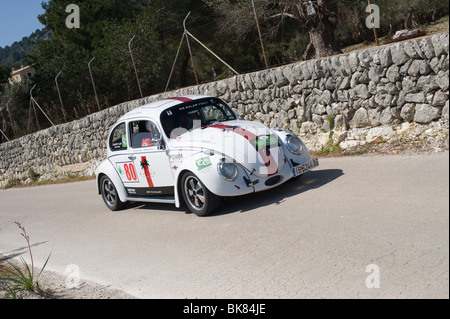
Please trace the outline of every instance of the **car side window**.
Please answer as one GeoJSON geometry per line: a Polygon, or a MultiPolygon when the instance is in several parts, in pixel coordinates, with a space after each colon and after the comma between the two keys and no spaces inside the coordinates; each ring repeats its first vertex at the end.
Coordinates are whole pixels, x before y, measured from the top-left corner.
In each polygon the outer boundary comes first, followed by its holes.
{"type": "Polygon", "coordinates": [[[153,121],[146,120],[134,121],[129,123],[129,129],[130,129],[132,148],[143,148],[148,147],[155,146],[159,145],[161,139],[161,135],[159,129],[153,121]]]}
{"type": "Polygon", "coordinates": [[[125,123],[121,123],[114,128],[110,136],[109,146],[112,151],[126,150],[128,145],[127,144],[126,128],[125,123]]]}

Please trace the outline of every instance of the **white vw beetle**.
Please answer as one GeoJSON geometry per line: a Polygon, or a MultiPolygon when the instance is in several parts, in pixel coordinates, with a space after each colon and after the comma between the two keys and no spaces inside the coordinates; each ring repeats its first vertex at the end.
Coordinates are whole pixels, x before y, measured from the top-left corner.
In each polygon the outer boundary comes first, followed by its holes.
{"type": "Polygon", "coordinates": [[[123,208],[126,202],[147,202],[170,203],[179,208],[183,201],[190,211],[200,216],[206,215],[218,208],[222,197],[234,197],[273,188],[318,166],[318,159],[312,159],[304,144],[297,136],[278,128],[270,129],[260,123],[241,120],[225,102],[215,97],[197,95],[181,97],[170,98],[139,107],[129,112],[119,119],[110,132],[107,144],[107,158],[96,170],[98,192],[109,209],[116,210],[123,208]]]}

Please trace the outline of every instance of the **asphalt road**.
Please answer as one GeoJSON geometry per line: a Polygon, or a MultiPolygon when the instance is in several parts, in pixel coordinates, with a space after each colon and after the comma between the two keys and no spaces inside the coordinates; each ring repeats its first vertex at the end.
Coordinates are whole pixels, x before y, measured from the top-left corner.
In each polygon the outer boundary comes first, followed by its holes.
{"type": "Polygon", "coordinates": [[[213,216],[201,218],[169,205],[134,205],[124,211],[110,212],[97,194],[94,181],[0,191],[0,254],[10,257],[26,257],[26,243],[14,221],[21,222],[30,236],[37,267],[52,253],[46,269],[62,273],[78,266],[81,278],[109,286],[142,298],[449,298],[449,152],[433,154],[406,156],[366,156],[322,159],[319,167],[296,181],[288,183],[274,190],[226,201],[221,210],[213,216]]]}

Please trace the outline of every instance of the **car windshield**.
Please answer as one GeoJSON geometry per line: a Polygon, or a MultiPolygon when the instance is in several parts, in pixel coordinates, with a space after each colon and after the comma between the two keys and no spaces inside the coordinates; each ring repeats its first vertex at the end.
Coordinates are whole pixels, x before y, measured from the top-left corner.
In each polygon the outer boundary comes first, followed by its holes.
{"type": "Polygon", "coordinates": [[[231,120],[235,120],[236,116],[229,106],[224,102],[216,98],[205,98],[177,105],[162,112],[160,118],[162,126],[166,135],[171,138],[175,138],[187,132],[197,128],[202,128],[215,123],[231,120]]]}

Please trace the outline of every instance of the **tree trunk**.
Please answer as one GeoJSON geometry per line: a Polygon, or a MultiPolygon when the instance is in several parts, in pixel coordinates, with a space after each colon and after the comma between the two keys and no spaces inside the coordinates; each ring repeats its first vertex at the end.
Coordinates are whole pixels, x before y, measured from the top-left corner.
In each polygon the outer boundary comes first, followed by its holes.
{"type": "Polygon", "coordinates": [[[329,10],[330,6],[329,1],[325,0],[319,0],[309,7],[309,4],[298,7],[301,17],[310,28],[309,34],[310,38],[310,42],[307,47],[302,58],[305,60],[324,57],[342,53],[341,49],[335,38],[335,30],[338,23],[337,15],[329,10]]]}
{"type": "Polygon", "coordinates": [[[341,49],[334,39],[334,31],[324,30],[320,28],[314,28],[309,31],[310,41],[304,53],[303,58],[305,60],[320,58],[342,53],[341,49]]]}

